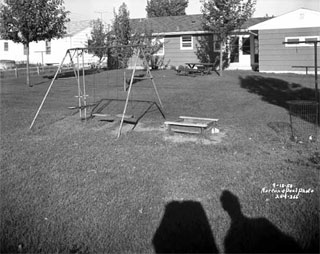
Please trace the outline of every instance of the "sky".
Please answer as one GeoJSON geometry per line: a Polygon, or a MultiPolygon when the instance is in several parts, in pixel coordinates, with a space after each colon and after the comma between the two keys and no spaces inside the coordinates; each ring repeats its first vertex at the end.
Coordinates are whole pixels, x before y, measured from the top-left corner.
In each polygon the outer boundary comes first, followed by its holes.
{"type": "MultiPolygon", "coordinates": [[[[147,0],[64,0],[66,9],[71,12],[70,17],[72,21],[83,20],[88,20],[100,18],[105,22],[110,24],[113,17],[113,9],[117,11],[120,5],[124,2],[127,4],[130,14],[130,18],[146,18],[146,13],[145,8],[147,4],[147,0]]],[[[302,7],[314,10],[320,11],[320,0],[257,0],[256,10],[253,16],[255,17],[270,16],[278,16],[302,7]]],[[[200,0],[189,0],[188,8],[186,10],[186,14],[200,14],[201,5],[200,0]]]]}

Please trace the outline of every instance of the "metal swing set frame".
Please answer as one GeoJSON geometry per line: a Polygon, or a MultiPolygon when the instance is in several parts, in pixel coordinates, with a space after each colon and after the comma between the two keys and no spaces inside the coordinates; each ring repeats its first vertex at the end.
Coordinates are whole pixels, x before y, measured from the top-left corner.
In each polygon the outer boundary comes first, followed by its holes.
{"type": "Polygon", "coordinates": [[[117,138],[120,137],[129,101],[134,79],[135,79],[135,73],[137,66],[138,59],[141,53],[147,68],[147,76],[142,79],[150,79],[152,83],[153,87],[159,103],[159,106],[154,102],[162,115],[165,119],[165,115],[163,109],[163,105],[155,83],[148,64],[144,50],[145,46],[143,45],[120,45],[122,46],[98,47],[94,48],[90,47],[75,48],[71,48],[67,50],[52,80],[35,115],[29,128],[30,129],[32,128],[38,116],[49,93],[58,75],[61,71],[63,65],[68,55],[70,57],[70,61],[72,65],[75,78],[77,83],[78,93],[76,97],[78,98],[78,106],[80,119],[87,119],[87,100],[85,75],[84,60],[84,53],[89,50],[96,49],[105,49],[107,50],[113,48],[124,48],[128,47],[137,48],[135,63],[132,72],[129,84],[127,88],[127,94],[123,111],[121,118],[120,125],[118,131],[117,138]],[[80,56],[81,54],[82,70],[82,81],[80,78],[80,56]],[[73,60],[76,54],[76,66],[73,60]]]}

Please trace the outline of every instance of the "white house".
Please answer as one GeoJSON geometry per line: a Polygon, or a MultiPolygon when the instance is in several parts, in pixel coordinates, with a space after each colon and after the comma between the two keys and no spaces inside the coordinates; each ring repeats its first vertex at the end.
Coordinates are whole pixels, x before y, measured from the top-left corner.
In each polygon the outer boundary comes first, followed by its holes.
{"type": "MultiPolygon", "coordinates": [[[[67,30],[67,34],[62,38],[58,39],[54,39],[50,41],[44,41],[34,42],[30,43],[30,63],[35,64],[45,64],[43,65],[59,64],[62,60],[66,53],[67,49],[71,48],[82,47],[86,47],[87,42],[90,37],[92,28],[90,21],[73,21],[66,23],[67,30]]],[[[13,60],[17,62],[26,62],[26,51],[22,43],[14,43],[13,41],[0,39],[0,60],[13,60]]],[[[95,62],[98,59],[89,54],[85,54],[85,63],[95,62]]],[[[65,62],[66,63],[70,62],[68,57],[65,62]]]]}
{"type": "MultiPolygon", "coordinates": [[[[251,60],[251,65],[258,65],[261,72],[285,72],[306,73],[306,67],[311,66],[308,71],[314,74],[315,54],[314,43],[309,42],[320,41],[320,16],[320,12],[312,10],[301,8],[266,21],[249,27],[248,30],[250,30],[257,35],[253,44],[255,48],[252,49],[251,60]],[[289,42],[295,44],[286,44],[283,42],[289,42]]],[[[317,45],[317,65],[320,66],[320,42],[317,45]]]]}

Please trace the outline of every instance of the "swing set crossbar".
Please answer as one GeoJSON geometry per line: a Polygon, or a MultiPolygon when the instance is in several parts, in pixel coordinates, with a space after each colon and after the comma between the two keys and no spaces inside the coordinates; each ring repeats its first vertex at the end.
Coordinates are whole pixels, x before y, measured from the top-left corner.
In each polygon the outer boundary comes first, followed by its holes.
{"type": "Polygon", "coordinates": [[[118,45],[103,47],[78,47],[67,49],[71,51],[76,51],[78,50],[83,51],[88,50],[101,49],[105,49],[122,48],[145,48],[148,46],[146,45],[133,44],[131,45],[120,45],[116,46],[118,45]]]}

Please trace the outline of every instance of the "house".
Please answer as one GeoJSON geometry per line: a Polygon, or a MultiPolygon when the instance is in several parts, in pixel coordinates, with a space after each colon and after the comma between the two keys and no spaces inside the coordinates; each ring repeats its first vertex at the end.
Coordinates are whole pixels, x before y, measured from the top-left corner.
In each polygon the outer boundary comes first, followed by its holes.
{"type": "MultiPolygon", "coordinates": [[[[306,68],[296,66],[314,66],[314,57],[315,52],[313,43],[303,43],[310,41],[320,41],[320,12],[302,8],[271,19],[249,27],[247,28],[256,36],[252,36],[252,49],[251,65],[258,66],[260,72],[285,72],[306,73],[306,68]],[[294,44],[284,44],[284,42],[301,42],[294,44]]],[[[318,55],[318,59],[317,63],[320,67],[320,59],[319,55],[320,49],[320,44],[319,42],[317,47],[318,55]]],[[[314,68],[310,68],[309,72],[314,72],[314,68]]]]}
{"type": "MultiPolygon", "coordinates": [[[[30,58],[30,63],[35,64],[42,64],[46,65],[59,64],[62,60],[65,55],[67,49],[71,48],[82,47],[86,47],[87,41],[90,36],[92,28],[90,22],[91,21],[78,21],[74,22],[70,22],[66,23],[67,33],[63,38],[55,39],[50,40],[52,41],[47,41],[31,42],[29,46],[30,58]]],[[[17,62],[26,62],[26,50],[22,43],[14,43],[13,41],[0,39],[0,60],[13,60],[17,62]]],[[[85,63],[96,61],[96,58],[89,54],[85,54],[85,63]]],[[[68,57],[65,62],[66,63],[70,62],[68,57]]]]}
{"type": "MultiPolygon", "coordinates": [[[[185,65],[186,62],[213,62],[218,63],[217,59],[218,59],[220,52],[220,43],[216,40],[216,36],[209,32],[202,29],[202,14],[196,14],[194,15],[173,16],[163,17],[159,17],[143,19],[131,19],[130,23],[133,33],[146,31],[151,31],[153,36],[157,37],[162,42],[163,48],[156,54],[164,58],[164,64],[174,66],[185,65]]],[[[241,28],[233,33],[230,39],[229,48],[229,56],[230,62],[229,69],[251,69],[251,59],[250,54],[251,50],[250,37],[251,32],[246,29],[269,18],[252,18],[245,23],[241,28]]]]}

